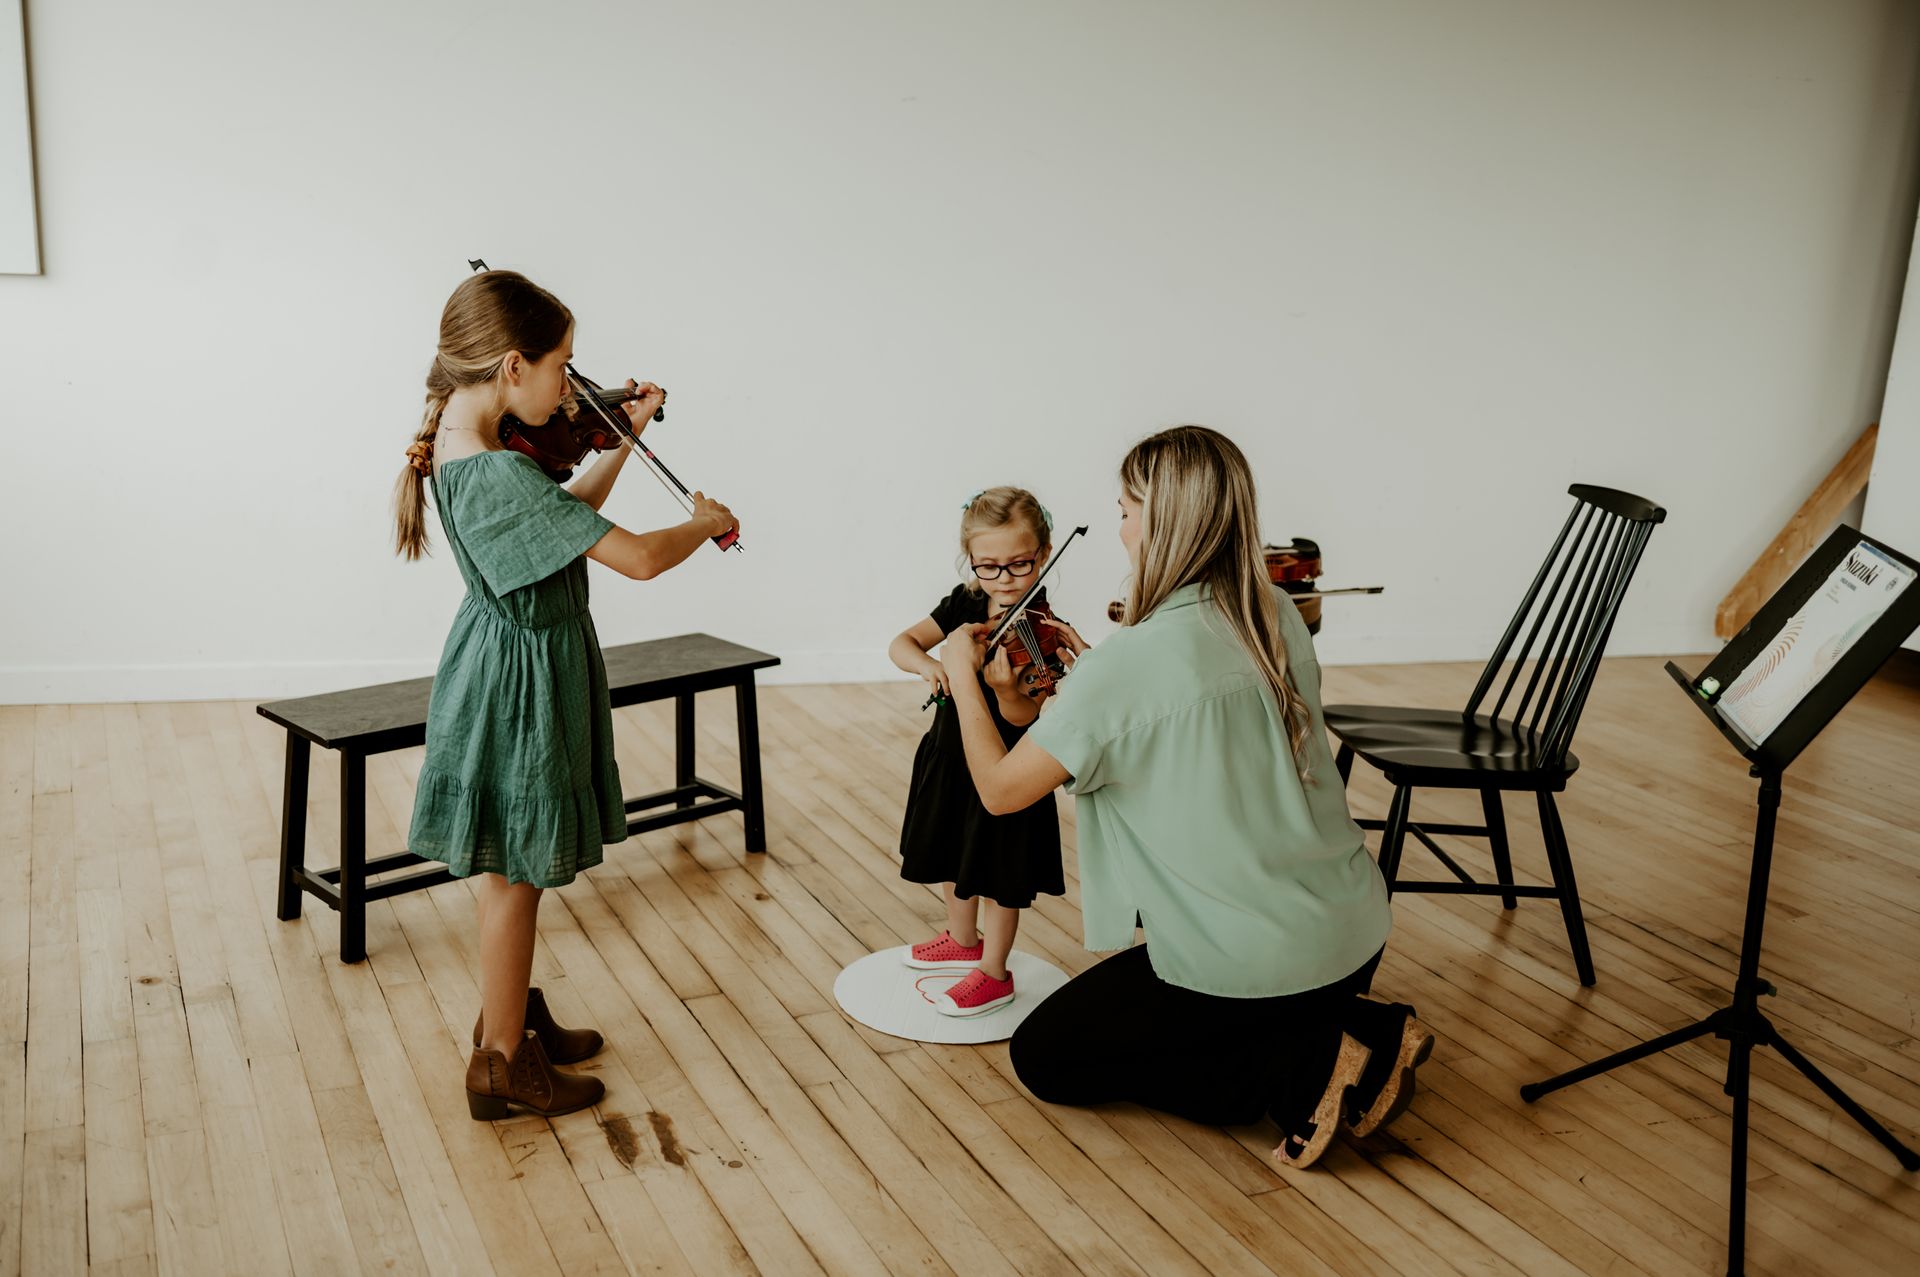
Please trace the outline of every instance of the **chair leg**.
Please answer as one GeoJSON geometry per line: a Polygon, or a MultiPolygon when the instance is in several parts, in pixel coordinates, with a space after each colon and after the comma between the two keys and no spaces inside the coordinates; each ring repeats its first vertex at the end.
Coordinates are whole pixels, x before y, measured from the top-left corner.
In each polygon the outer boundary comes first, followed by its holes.
{"type": "Polygon", "coordinates": [[[1378,862],[1390,897],[1393,893],[1410,814],[1411,790],[1410,786],[1401,785],[1396,788],[1383,829],[1380,853],[1378,862]]]}
{"type": "Polygon", "coordinates": [[[1336,769],[1344,786],[1349,783],[1354,754],[1353,748],[1343,742],[1340,746],[1336,756],[1336,769]]]}
{"type": "MultiPolygon", "coordinates": [[[[1498,789],[1482,789],[1481,796],[1485,824],[1487,828],[1497,879],[1502,887],[1512,888],[1514,881],[1502,800],[1498,789]]],[[[1517,898],[1510,890],[1501,895],[1504,908],[1510,910],[1517,907],[1517,898]]]]}
{"type": "Polygon", "coordinates": [[[1586,986],[1595,985],[1596,978],[1565,832],[1551,792],[1542,790],[1537,793],[1542,829],[1554,885],[1557,890],[1580,983],[1586,986]]]}

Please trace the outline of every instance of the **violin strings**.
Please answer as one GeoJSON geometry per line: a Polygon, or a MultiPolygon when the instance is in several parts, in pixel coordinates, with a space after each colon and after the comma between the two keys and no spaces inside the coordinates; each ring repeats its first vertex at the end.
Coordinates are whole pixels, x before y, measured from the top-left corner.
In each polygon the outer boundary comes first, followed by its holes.
{"type": "Polygon", "coordinates": [[[1024,612],[1015,627],[1021,642],[1028,654],[1030,661],[1036,664],[1044,664],[1044,658],[1040,650],[1040,641],[1029,617],[1024,612]]]}

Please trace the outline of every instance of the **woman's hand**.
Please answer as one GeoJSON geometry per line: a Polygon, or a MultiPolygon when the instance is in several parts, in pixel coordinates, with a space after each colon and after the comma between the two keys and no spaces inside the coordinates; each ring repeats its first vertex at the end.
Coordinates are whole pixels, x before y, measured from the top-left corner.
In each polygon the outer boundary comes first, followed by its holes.
{"type": "Polygon", "coordinates": [[[1049,623],[1061,633],[1073,655],[1078,656],[1093,645],[1081,637],[1071,625],[1056,616],[1049,618],[1049,623]]]}
{"type": "Polygon", "coordinates": [[[666,392],[652,382],[640,383],[628,378],[627,390],[640,392],[640,397],[621,405],[629,419],[630,428],[635,436],[639,436],[651,422],[654,415],[664,403],[666,392]]]}
{"type": "Polygon", "coordinates": [[[949,677],[949,686],[956,686],[962,678],[971,678],[980,671],[982,656],[980,640],[991,629],[986,624],[960,626],[946,636],[941,649],[941,662],[949,677]]]}
{"type": "Polygon", "coordinates": [[[739,529],[739,521],[725,505],[704,496],[702,492],[696,491],[693,495],[693,520],[707,520],[713,529],[708,535],[712,538],[717,538],[739,529]]]}
{"type": "Polygon", "coordinates": [[[1060,634],[1063,643],[1059,652],[1063,668],[1070,671],[1082,653],[1090,649],[1092,645],[1082,638],[1072,626],[1054,616],[1050,621],[1060,634]]]}

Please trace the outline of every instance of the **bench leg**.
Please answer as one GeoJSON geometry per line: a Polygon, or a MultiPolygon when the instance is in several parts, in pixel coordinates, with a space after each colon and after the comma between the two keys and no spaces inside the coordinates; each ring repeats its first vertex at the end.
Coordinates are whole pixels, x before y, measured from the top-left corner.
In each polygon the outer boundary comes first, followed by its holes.
{"type": "Polygon", "coordinates": [[[297,920],[301,916],[303,892],[297,874],[304,869],[306,830],[306,808],[309,779],[310,741],[290,731],[287,735],[280,856],[277,917],[283,921],[297,920]]]}
{"type": "Polygon", "coordinates": [[[346,963],[355,963],[365,959],[366,798],[365,791],[365,756],[343,749],[341,759],[340,960],[346,963]]]}
{"type": "Polygon", "coordinates": [[[749,852],[765,853],[766,840],[755,683],[750,673],[736,688],[738,739],[746,848],[749,852]]]}
{"type": "MultiPolygon", "coordinates": [[[[695,701],[693,693],[679,693],[676,698],[675,725],[676,757],[675,786],[683,791],[694,782],[695,776],[695,701]]],[[[686,808],[694,804],[694,796],[684,793],[676,802],[676,808],[686,808]]]]}

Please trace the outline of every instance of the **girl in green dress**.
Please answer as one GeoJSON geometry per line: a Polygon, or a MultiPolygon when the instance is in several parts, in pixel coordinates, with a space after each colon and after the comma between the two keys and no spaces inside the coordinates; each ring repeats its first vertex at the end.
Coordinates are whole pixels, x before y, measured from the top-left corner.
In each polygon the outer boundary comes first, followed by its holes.
{"type": "MultiPolygon", "coordinates": [[[[466,1079],[471,1114],[481,1120],[507,1116],[512,1105],[549,1116],[596,1104],[605,1090],[600,1080],[554,1069],[596,1053],[603,1043],[597,1031],[560,1029],[529,980],[540,893],[601,862],[601,847],[627,836],[605,671],[588,604],[587,557],[633,579],[647,580],[685,561],[704,541],[739,527],[728,508],[696,492],[691,517],[679,525],[646,533],[626,532],[598,513],[625,461],[627,449],[608,450],[569,490],[552,481],[530,457],[503,447],[497,430],[503,415],[544,423],[563,402],[574,333],[572,315],[558,299],[514,271],[487,271],[467,277],[450,297],[441,317],[438,348],[426,382],[426,410],[396,487],[397,551],[411,561],[426,551],[425,505],[428,491],[468,591],[453,620],[436,675],[409,839],[409,850],[474,879],[483,1004],[466,1079]]],[[[665,395],[650,383],[626,409],[636,434],[650,421],[665,395]]]]}

